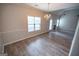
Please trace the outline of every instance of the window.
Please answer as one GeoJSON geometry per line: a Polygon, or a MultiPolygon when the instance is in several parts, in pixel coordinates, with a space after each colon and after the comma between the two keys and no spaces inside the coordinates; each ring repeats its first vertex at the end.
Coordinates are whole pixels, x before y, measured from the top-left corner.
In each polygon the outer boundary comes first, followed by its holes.
{"type": "Polygon", "coordinates": [[[49,23],[49,30],[53,29],[52,28],[52,18],[49,23]]]}
{"type": "Polygon", "coordinates": [[[39,17],[28,16],[28,32],[30,32],[40,30],[41,20],[41,18],[39,17]]]}
{"type": "Polygon", "coordinates": [[[60,22],[58,18],[57,22],[57,26],[56,24],[57,28],[59,26],[59,22],[60,22]]]}

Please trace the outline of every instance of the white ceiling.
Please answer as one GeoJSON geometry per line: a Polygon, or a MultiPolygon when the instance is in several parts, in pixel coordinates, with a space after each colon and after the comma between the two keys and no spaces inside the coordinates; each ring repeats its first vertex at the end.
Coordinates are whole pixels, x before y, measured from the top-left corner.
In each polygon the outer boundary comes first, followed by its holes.
{"type": "Polygon", "coordinates": [[[29,3],[27,4],[33,7],[41,10],[46,12],[59,10],[69,8],[79,6],[79,4],[77,3],[49,3],[49,6],[48,3],[29,3]],[[37,5],[39,6],[34,6],[37,5]],[[48,9],[49,7],[49,11],[48,9]]]}

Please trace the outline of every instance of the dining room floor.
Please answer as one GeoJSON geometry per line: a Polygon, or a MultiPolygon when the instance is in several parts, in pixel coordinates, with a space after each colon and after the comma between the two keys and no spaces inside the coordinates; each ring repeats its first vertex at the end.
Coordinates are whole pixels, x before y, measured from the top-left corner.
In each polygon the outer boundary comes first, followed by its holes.
{"type": "Polygon", "coordinates": [[[26,39],[23,40],[9,45],[5,46],[5,50],[4,48],[5,52],[6,53],[10,56],[68,56],[68,55],[70,48],[71,42],[68,41],[73,38],[70,37],[70,36],[64,33],[59,32],[55,32],[51,31],[52,32],[41,34],[42,35],[37,35],[37,36],[26,39]]]}

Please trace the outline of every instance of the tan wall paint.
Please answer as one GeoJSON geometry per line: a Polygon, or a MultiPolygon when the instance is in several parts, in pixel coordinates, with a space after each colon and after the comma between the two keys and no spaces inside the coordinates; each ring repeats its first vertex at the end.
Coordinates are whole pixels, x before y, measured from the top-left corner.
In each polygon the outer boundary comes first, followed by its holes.
{"type": "Polygon", "coordinates": [[[0,33],[1,31],[1,7],[0,9],[0,33]]]}
{"type": "Polygon", "coordinates": [[[1,7],[0,9],[0,55],[1,53],[1,7]]]}
{"type": "Polygon", "coordinates": [[[48,31],[47,23],[48,24],[47,22],[49,22],[45,19],[44,18],[45,12],[43,12],[41,11],[26,5],[22,4],[6,4],[4,5],[3,3],[3,6],[2,11],[3,9],[2,16],[2,34],[3,32],[2,37],[4,39],[5,43],[5,45],[11,43],[22,40],[26,38],[30,38],[29,37],[37,35],[48,31]],[[41,31],[32,32],[28,33],[27,18],[27,16],[37,16],[41,17],[41,31]]]}
{"type": "Polygon", "coordinates": [[[2,14],[2,8],[0,4],[0,55],[4,52],[3,45],[2,35],[1,31],[2,27],[1,25],[2,25],[1,21],[2,23],[2,16],[1,18],[2,14]]]}

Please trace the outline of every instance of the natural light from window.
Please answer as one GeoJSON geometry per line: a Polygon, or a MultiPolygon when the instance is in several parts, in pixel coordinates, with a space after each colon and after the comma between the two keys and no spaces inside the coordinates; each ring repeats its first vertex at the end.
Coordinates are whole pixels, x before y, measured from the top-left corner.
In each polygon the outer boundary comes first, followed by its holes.
{"type": "Polygon", "coordinates": [[[28,16],[28,32],[36,31],[41,29],[41,18],[40,17],[28,16]]]}
{"type": "Polygon", "coordinates": [[[56,24],[57,28],[59,26],[59,22],[60,22],[58,18],[57,22],[57,26],[56,24]]]}
{"type": "Polygon", "coordinates": [[[52,30],[52,18],[49,23],[49,30],[52,30]]]}

